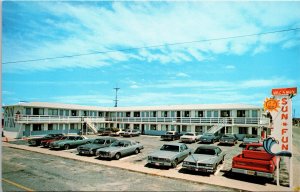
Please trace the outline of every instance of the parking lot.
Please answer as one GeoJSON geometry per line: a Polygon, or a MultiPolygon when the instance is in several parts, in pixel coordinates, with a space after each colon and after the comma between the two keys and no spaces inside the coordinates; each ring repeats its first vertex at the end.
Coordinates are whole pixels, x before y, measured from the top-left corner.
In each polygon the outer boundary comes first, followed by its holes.
{"type": "MultiPolygon", "coordinates": [[[[152,171],[160,174],[169,175],[173,176],[174,174],[178,174],[187,178],[190,176],[196,176],[201,181],[206,182],[208,178],[218,179],[221,180],[224,178],[229,179],[228,181],[240,181],[254,184],[263,185],[271,185],[276,187],[275,180],[263,179],[258,179],[255,177],[244,175],[232,175],[230,171],[233,157],[241,152],[243,148],[240,146],[241,142],[240,140],[235,146],[227,145],[225,146],[221,145],[217,142],[213,144],[205,144],[195,143],[187,144],[188,147],[194,150],[201,145],[217,145],[226,153],[223,165],[219,165],[217,171],[212,175],[208,175],[204,173],[196,173],[182,169],[182,163],[178,164],[178,166],[174,169],[166,167],[146,167],[147,161],[147,156],[154,151],[159,149],[164,143],[173,142],[180,142],[178,141],[163,141],[157,136],[140,135],[142,136],[125,138],[123,137],[116,137],[117,139],[121,139],[132,140],[137,141],[144,145],[144,149],[138,154],[124,157],[119,160],[109,160],[99,159],[94,156],[80,156],[80,158],[91,161],[95,161],[104,163],[108,163],[113,166],[118,166],[122,163],[125,163],[128,168],[133,167],[138,167],[134,169],[148,169],[145,171],[152,171]]],[[[286,166],[282,160],[280,170],[280,184],[283,186],[288,186],[288,176],[286,166]]],[[[60,153],[69,154],[74,156],[79,157],[76,147],[75,149],[63,150],[58,152],[41,147],[29,147],[33,149],[36,148],[45,151],[50,151],[56,153],[60,153]]],[[[9,142],[15,144],[28,146],[27,142],[23,140],[9,142]]],[[[104,136],[89,135],[87,137],[91,138],[100,137],[104,136]]]]}

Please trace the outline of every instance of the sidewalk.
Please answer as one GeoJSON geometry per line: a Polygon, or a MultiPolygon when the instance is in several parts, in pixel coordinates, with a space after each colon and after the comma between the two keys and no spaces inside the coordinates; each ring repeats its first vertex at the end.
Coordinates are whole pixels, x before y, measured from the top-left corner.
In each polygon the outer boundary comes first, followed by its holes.
{"type": "Polygon", "coordinates": [[[184,180],[201,184],[202,183],[214,185],[241,190],[250,191],[290,191],[290,189],[286,187],[273,185],[271,184],[262,185],[245,182],[226,178],[226,177],[211,175],[210,177],[198,175],[192,175],[179,173],[177,169],[164,170],[149,168],[142,165],[127,162],[119,161],[103,161],[93,158],[86,158],[85,156],[81,156],[63,151],[54,151],[38,147],[33,147],[22,145],[18,145],[7,143],[2,142],[3,147],[9,147],[19,149],[51,155],[85,162],[113,167],[131,171],[147,174],[160,176],[170,178],[184,180]]]}

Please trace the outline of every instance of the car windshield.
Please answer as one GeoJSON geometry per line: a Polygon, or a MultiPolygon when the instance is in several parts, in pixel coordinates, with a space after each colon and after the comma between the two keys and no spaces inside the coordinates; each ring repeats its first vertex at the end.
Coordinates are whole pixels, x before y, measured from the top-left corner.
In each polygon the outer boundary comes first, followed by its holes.
{"type": "Polygon", "coordinates": [[[211,155],[215,155],[215,150],[213,149],[207,149],[201,148],[197,148],[195,152],[193,153],[196,154],[200,154],[211,155]]]}
{"type": "Polygon", "coordinates": [[[192,133],[187,133],[183,135],[191,136],[194,136],[194,134],[192,133]]]}
{"type": "Polygon", "coordinates": [[[234,135],[223,135],[222,138],[234,138],[234,135]]]}
{"type": "Polygon", "coordinates": [[[65,140],[69,138],[68,136],[65,136],[61,138],[61,140],[65,140]]]}
{"type": "Polygon", "coordinates": [[[173,132],[168,132],[165,134],[169,135],[173,135],[173,132]]]}
{"type": "Polygon", "coordinates": [[[246,135],[245,138],[250,139],[256,139],[258,137],[255,135],[246,135]]]}
{"type": "Polygon", "coordinates": [[[204,133],[204,136],[213,136],[213,134],[209,133],[204,133]]]}
{"type": "Polygon", "coordinates": [[[120,142],[119,141],[112,143],[112,145],[110,146],[117,147],[122,147],[126,144],[124,142],[120,142]]]}
{"type": "Polygon", "coordinates": [[[103,139],[95,139],[93,143],[96,144],[104,144],[105,142],[105,140],[103,139]]]}
{"type": "Polygon", "coordinates": [[[179,146],[173,145],[163,145],[160,150],[166,151],[170,151],[177,152],[179,151],[179,146]]]}

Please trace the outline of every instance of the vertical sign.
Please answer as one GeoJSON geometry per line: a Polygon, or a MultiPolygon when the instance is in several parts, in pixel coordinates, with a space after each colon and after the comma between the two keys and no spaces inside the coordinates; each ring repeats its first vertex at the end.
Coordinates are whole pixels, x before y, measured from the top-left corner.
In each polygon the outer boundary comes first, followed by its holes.
{"type": "MultiPolygon", "coordinates": [[[[271,129],[271,133],[270,137],[264,140],[263,145],[266,151],[271,154],[278,156],[283,156],[290,157],[289,166],[290,183],[290,187],[292,187],[292,179],[293,181],[292,174],[292,144],[292,98],[297,92],[297,88],[282,88],[278,89],[272,89],[272,95],[275,97],[268,99],[266,99],[264,103],[264,109],[270,112],[273,121],[273,125],[271,129]]],[[[277,173],[279,174],[279,170],[277,173]]],[[[279,184],[279,179],[278,182],[279,184]]]]}

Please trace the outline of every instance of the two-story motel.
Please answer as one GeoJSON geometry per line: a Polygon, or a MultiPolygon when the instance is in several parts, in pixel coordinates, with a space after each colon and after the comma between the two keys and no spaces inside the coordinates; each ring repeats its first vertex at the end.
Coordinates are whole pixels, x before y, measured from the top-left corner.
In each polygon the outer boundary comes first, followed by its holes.
{"type": "Polygon", "coordinates": [[[143,134],[156,135],[160,135],[168,131],[174,130],[180,132],[195,132],[202,134],[205,132],[214,132],[244,134],[254,134],[261,135],[265,128],[269,126],[269,119],[263,117],[261,108],[256,106],[243,104],[205,104],[183,105],[157,106],[110,107],[87,106],[57,103],[31,102],[21,102],[17,104],[4,106],[4,129],[8,131],[13,131],[18,132],[18,137],[33,135],[41,135],[49,133],[76,133],[80,131],[86,132],[90,130],[96,133],[100,128],[111,128],[115,127],[123,129],[139,129],[143,134]]]}

